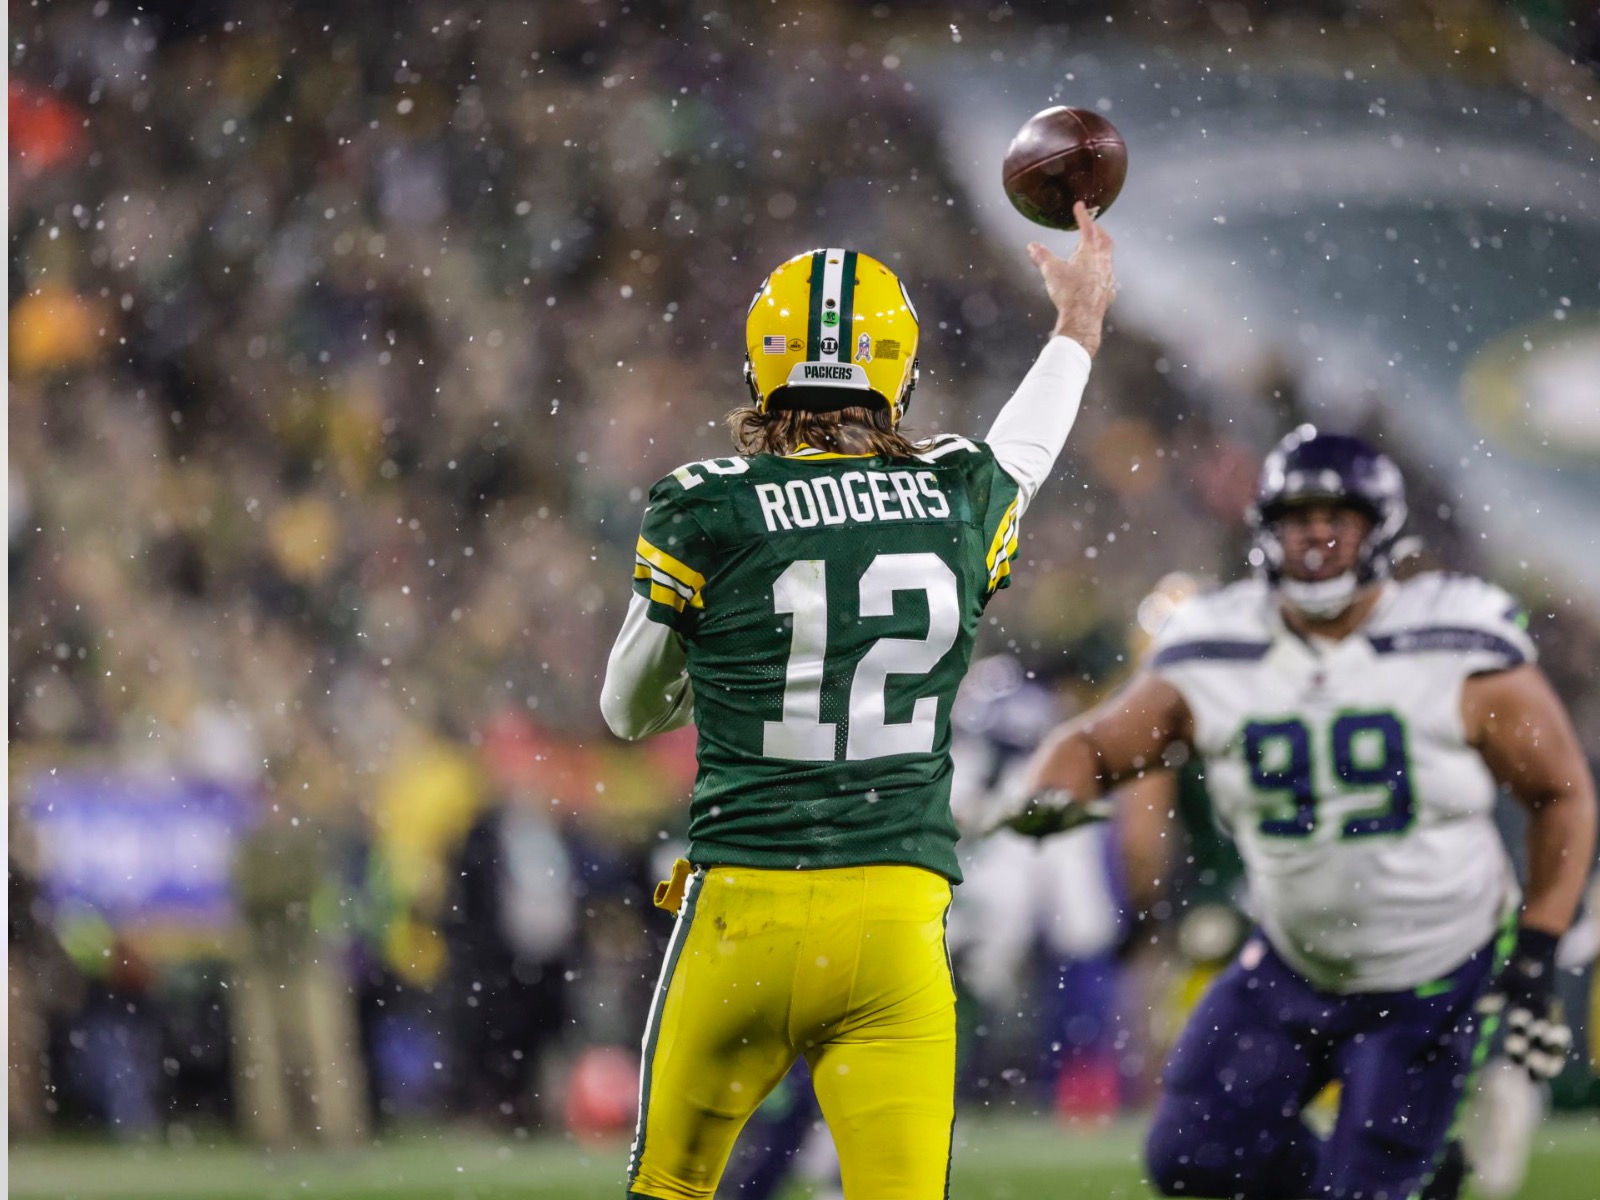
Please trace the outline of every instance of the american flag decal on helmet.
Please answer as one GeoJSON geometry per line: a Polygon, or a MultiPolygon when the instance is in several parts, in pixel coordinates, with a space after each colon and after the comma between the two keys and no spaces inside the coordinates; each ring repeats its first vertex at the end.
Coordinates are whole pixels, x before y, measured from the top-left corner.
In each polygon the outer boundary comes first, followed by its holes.
{"type": "Polygon", "coordinates": [[[780,355],[786,352],[786,339],[784,335],[767,335],[762,338],[763,352],[770,355],[780,355]]]}

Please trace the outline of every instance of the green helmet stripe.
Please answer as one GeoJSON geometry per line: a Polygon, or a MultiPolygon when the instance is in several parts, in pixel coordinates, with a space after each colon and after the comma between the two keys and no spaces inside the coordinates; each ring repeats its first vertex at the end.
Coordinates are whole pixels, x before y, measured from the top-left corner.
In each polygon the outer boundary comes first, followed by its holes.
{"type": "Polygon", "coordinates": [[[853,336],[853,300],[857,263],[857,252],[847,251],[843,256],[840,301],[839,351],[838,360],[844,364],[852,361],[854,343],[853,336]]]}
{"type": "Polygon", "coordinates": [[[825,268],[826,250],[818,250],[813,254],[808,286],[809,298],[809,312],[806,357],[806,361],[814,362],[820,359],[821,321],[824,288],[823,283],[825,268]]]}

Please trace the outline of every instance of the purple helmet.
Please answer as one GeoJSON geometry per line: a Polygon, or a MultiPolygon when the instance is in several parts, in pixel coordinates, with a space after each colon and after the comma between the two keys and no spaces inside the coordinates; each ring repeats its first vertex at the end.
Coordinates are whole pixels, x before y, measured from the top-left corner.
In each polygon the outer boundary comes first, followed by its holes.
{"type": "MultiPolygon", "coordinates": [[[[1274,523],[1292,506],[1318,502],[1355,508],[1368,516],[1373,525],[1360,549],[1350,590],[1389,577],[1391,553],[1407,517],[1403,478],[1393,461],[1362,439],[1353,436],[1323,433],[1306,423],[1283,438],[1265,458],[1248,518],[1254,539],[1249,561],[1275,588],[1283,584],[1284,551],[1274,523]]],[[[1302,604],[1315,612],[1317,604],[1302,604]]],[[[1300,589],[1319,587],[1301,583],[1300,589]]]]}

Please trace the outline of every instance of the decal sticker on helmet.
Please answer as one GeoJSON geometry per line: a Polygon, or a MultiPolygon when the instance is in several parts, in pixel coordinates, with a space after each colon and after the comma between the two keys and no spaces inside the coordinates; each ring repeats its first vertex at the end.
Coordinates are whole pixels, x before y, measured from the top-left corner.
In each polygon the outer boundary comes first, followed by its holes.
{"type": "Polygon", "coordinates": [[[887,339],[878,339],[875,344],[875,353],[877,358],[894,361],[899,359],[901,352],[901,346],[899,340],[887,339]]]}
{"type": "Polygon", "coordinates": [[[785,353],[786,345],[786,339],[782,334],[776,335],[767,335],[763,337],[763,352],[770,355],[780,355],[785,353]]]}
{"type": "Polygon", "coordinates": [[[804,347],[804,341],[797,337],[790,337],[787,348],[791,352],[797,353],[803,351],[804,347]]]}
{"type": "Polygon", "coordinates": [[[863,363],[872,361],[872,340],[869,334],[863,330],[858,336],[855,356],[855,361],[863,363]]]}
{"type": "Polygon", "coordinates": [[[820,344],[821,352],[825,355],[836,355],[838,350],[838,341],[836,337],[828,336],[821,339],[820,344]]]}

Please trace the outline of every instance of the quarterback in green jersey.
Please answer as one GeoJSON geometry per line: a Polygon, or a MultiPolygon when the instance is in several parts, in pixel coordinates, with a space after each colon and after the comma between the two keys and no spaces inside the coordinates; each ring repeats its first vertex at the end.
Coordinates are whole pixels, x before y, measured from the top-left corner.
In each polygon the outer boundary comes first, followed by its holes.
{"type": "Polygon", "coordinates": [[[951,435],[913,443],[897,431],[916,379],[917,317],[901,282],[881,263],[855,251],[826,248],[790,259],[763,281],[746,318],[747,376],[753,404],[730,417],[738,455],[684,465],[653,486],[637,547],[632,604],[608,664],[600,705],[612,731],[631,739],[695,722],[699,770],[691,804],[690,849],[657,901],[679,913],[645,1033],[640,1118],[629,1169],[629,1196],[711,1197],[740,1126],[803,1053],[838,1150],[847,1197],[943,1197],[954,1108],[954,999],[942,934],[952,884],[960,881],[950,807],[950,709],[988,600],[1009,582],[1023,512],[1050,471],[1074,420],[1114,287],[1109,236],[1080,209],[1081,242],[1070,260],[1029,246],[1058,314],[1052,337],[982,443],[951,435]]]}

